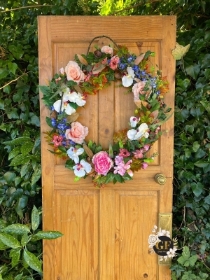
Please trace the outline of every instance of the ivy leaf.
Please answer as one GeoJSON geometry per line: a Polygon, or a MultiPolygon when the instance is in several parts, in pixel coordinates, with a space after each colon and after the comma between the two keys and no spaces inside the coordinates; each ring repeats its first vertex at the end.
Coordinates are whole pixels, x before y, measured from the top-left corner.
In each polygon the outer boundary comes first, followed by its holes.
{"type": "Polygon", "coordinates": [[[190,44],[189,44],[185,46],[183,46],[176,42],[176,46],[175,47],[172,51],[172,54],[175,59],[178,60],[182,59],[183,57],[188,51],[190,47],[190,44]]]}
{"type": "Polygon", "coordinates": [[[194,255],[190,257],[189,260],[189,265],[193,267],[195,264],[198,258],[197,255],[194,255]]]}
{"type": "Polygon", "coordinates": [[[202,160],[200,160],[194,163],[194,165],[198,167],[204,168],[208,166],[210,163],[202,160]]]}
{"type": "Polygon", "coordinates": [[[18,67],[18,65],[16,63],[12,62],[8,62],[8,67],[9,71],[15,75],[16,71],[18,67]]]}
{"type": "Polygon", "coordinates": [[[194,195],[197,197],[202,193],[203,189],[203,185],[199,182],[197,183],[191,183],[191,185],[194,195]]]}
{"type": "Polygon", "coordinates": [[[197,151],[200,147],[200,143],[199,145],[198,141],[197,141],[193,143],[193,147],[192,148],[194,152],[198,152],[197,151]]]}
{"type": "Polygon", "coordinates": [[[39,259],[32,253],[28,251],[24,250],[23,256],[24,260],[28,266],[32,268],[34,270],[40,273],[42,273],[42,265],[39,259]]]}
{"type": "Polygon", "coordinates": [[[197,64],[193,64],[195,65],[191,65],[187,67],[186,66],[186,70],[185,68],[187,74],[193,78],[195,80],[196,80],[200,71],[200,66],[197,64]]]}

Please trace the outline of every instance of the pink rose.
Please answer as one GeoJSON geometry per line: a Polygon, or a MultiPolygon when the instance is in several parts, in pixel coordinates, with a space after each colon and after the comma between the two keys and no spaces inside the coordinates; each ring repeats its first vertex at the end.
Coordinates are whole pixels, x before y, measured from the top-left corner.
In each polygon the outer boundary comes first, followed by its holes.
{"type": "Polygon", "coordinates": [[[94,168],[97,173],[106,176],[108,172],[113,166],[113,162],[109,156],[107,152],[103,151],[101,151],[94,155],[92,161],[95,167],[94,168]]]}
{"type": "Polygon", "coordinates": [[[112,70],[116,70],[119,62],[120,60],[121,59],[117,56],[113,56],[110,61],[110,67],[112,70]]]}
{"type": "Polygon", "coordinates": [[[62,145],[63,137],[58,135],[53,135],[53,139],[52,142],[53,142],[55,147],[57,147],[62,145]]]}
{"type": "Polygon", "coordinates": [[[139,99],[139,94],[144,94],[148,93],[144,90],[146,83],[145,81],[141,81],[139,82],[134,84],[133,88],[132,86],[132,91],[134,95],[134,101],[138,101],[139,99]]]}
{"type": "Polygon", "coordinates": [[[113,48],[112,48],[108,46],[104,46],[101,48],[101,52],[112,55],[113,53],[113,48]]]}
{"type": "Polygon", "coordinates": [[[67,80],[72,80],[78,83],[81,81],[83,81],[85,77],[84,73],[83,73],[78,64],[74,61],[69,61],[69,62],[65,68],[65,72],[67,76],[67,80]]]}
{"type": "Polygon", "coordinates": [[[71,125],[71,129],[67,129],[65,134],[66,138],[71,140],[76,143],[81,144],[82,144],[84,140],[88,133],[88,128],[82,125],[78,122],[72,122],[71,125]]]}
{"type": "Polygon", "coordinates": [[[146,144],[146,146],[145,144],[143,148],[145,152],[149,150],[150,149],[150,145],[148,144],[146,144]]]}
{"type": "Polygon", "coordinates": [[[142,164],[142,169],[146,169],[148,167],[148,163],[144,162],[142,164]]]}

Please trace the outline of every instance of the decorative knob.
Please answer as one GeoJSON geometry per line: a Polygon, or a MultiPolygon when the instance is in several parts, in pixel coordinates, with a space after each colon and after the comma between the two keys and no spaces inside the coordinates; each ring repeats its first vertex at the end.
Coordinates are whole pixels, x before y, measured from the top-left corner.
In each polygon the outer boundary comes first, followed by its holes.
{"type": "Polygon", "coordinates": [[[159,184],[160,185],[164,185],[166,182],[166,176],[164,174],[160,173],[159,173],[157,174],[156,174],[154,178],[155,182],[159,184]]]}

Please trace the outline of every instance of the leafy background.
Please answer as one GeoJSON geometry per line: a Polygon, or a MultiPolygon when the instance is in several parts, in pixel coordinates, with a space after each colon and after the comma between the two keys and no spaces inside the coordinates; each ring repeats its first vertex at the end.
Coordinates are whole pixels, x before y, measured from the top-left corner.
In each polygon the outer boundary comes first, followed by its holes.
{"type": "Polygon", "coordinates": [[[179,247],[178,256],[172,261],[172,280],[207,279],[210,272],[210,218],[209,214],[210,206],[210,194],[209,190],[210,172],[210,159],[209,155],[210,143],[210,107],[209,103],[210,87],[210,0],[203,1],[197,0],[143,0],[136,1],[132,0],[64,0],[14,1],[0,1],[0,156],[0,210],[1,214],[0,223],[0,280],[43,279],[40,267],[42,254],[41,238],[35,241],[32,236],[42,229],[38,226],[34,232],[32,218],[35,210],[37,218],[41,211],[41,186],[39,118],[38,79],[37,16],[41,15],[177,15],[177,42],[182,45],[191,45],[187,54],[177,62],[176,76],[175,117],[174,175],[173,234],[179,241],[179,247]],[[25,228],[17,235],[12,234],[17,241],[12,240],[8,237],[15,228],[10,228],[14,223],[18,229],[21,225],[25,228]],[[29,267],[29,258],[34,265],[29,267]]]}

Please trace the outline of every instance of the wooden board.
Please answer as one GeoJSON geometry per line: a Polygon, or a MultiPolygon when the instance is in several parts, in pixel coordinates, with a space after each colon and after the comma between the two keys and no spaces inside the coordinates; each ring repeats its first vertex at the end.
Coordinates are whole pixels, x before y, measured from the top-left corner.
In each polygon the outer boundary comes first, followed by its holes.
{"type": "MultiPolygon", "coordinates": [[[[138,280],[143,279],[156,280],[171,280],[169,266],[158,266],[157,255],[149,255],[148,250],[148,238],[154,225],[158,223],[158,214],[172,211],[173,146],[173,117],[162,127],[168,131],[153,148],[151,153],[157,152],[159,154],[153,164],[146,169],[135,173],[134,180],[130,181],[125,184],[109,184],[103,189],[96,189],[88,178],[75,183],[73,180],[74,176],[72,172],[64,167],[63,161],[54,157],[48,150],[48,145],[45,141],[43,133],[49,130],[44,118],[50,114],[42,102],[40,93],[42,147],[43,212],[43,226],[45,230],[60,230],[65,236],[54,241],[44,241],[44,280],[138,280]],[[166,184],[162,186],[154,182],[154,175],[162,172],[167,178],[166,184]]],[[[39,79],[41,85],[45,85],[61,67],[65,67],[69,60],[73,60],[76,54],[86,53],[89,43],[94,37],[104,35],[111,37],[116,43],[125,45],[133,52],[137,54],[150,50],[156,53],[154,60],[170,83],[170,92],[166,97],[166,103],[173,108],[174,104],[174,86],[175,64],[171,51],[175,47],[176,29],[176,18],[172,16],[122,16],[117,17],[113,16],[106,17],[92,16],[38,16],[39,46],[39,79]]],[[[127,127],[129,118],[133,113],[134,105],[132,96],[124,93],[124,89],[113,83],[109,88],[103,90],[99,95],[89,96],[85,109],[81,109],[79,121],[90,128],[88,138],[101,143],[104,148],[108,147],[114,132],[127,127]]],[[[101,39],[94,44],[102,45],[107,44],[106,39],[101,39]]]]}

